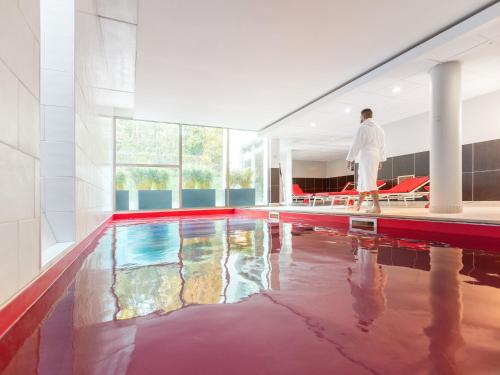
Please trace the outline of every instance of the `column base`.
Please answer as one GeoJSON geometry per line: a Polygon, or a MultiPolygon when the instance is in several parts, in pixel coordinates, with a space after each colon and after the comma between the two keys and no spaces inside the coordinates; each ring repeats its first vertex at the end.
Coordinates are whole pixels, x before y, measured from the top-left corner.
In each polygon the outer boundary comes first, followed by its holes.
{"type": "Polygon", "coordinates": [[[460,205],[431,205],[428,212],[433,213],[440,213],[444,214],[453,213],[462,213],[463,211],[463,207],[460,203],[460,205]]]}

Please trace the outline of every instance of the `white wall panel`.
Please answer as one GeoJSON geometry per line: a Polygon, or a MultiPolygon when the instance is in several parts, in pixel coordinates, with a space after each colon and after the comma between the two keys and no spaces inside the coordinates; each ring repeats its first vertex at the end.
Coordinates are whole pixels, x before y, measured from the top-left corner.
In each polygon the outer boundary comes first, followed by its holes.
{"type": "Polygon", "coordinates": [[[39,217],[29,220],[19,221],[19,249],[18,253],[19,281],[19,285],[22,286],[27,284],[37,276],[40,268],[40,259],[41,251],[40,246],[41,242],[40,235],[40,219],[39,217]]]}
{"type": "Polygon", "coordinates": [[[20,85],[19,88],[19,129],[18,133],[19,139],[19,148],[23,151],[35,157],[39,158],[40,150],[40,105],[38,99],[33,96],[24,86],[20,85]]]}
{"type": "Polygon", "coordinates": [[[5,64],[0,59],[0,120],[2,124],[0,134],[0,141],[4,142],[15,147],[18,145],[18,112],[17,108],[18,104],[18,81],[14,75],[9,70],[5,64]]]}
{"type": "MultiPolygon", "coordinates": [[[[5,0],[1,2],[0,23],[0,57],[6,64],[19,80],[23,84],[38,98],[38,87],[39,71],[38,67],[39,55],[39,45],[23,14],[18,6],[18,0],[5,0]]],[[[36,7],[38,2],[34,2],[36,7]]]]}
{"type": "Polygon", "coordinates": [[[11,223],[0,224],[0,237],[2,245],[0,248],[0,305],[4,302],[15,293],[16,293],[19,287],[18,256],[19,249],[18,242],[18,222],[9,222],[11,223]]]}
{"type": "MultiPolygon", "coordinates": [[[[498,105],[500,102],[500,91],[491,93],[467,100],[463,102],[462,137],[462,143],[466,144],[496,139],[500,139],[500,116],[498,116],[498,105]]],[[[386,137],[387,152],[388,156],[394,156],[430,150],[430,122],[429,113],[419,115],[410,117],[384,126],[386,137]]]]}
{"type": "Polygon", "coordinates": [[[0,223],[12,221],[17,221],[34,217],[35,209],[35,187],[38,183],[35,179],[35,159],[18,150],[0,143],[0,208],[0,223]]]}
{"type": "Polygon", "coordinates": [[[322,161],[311,161],[293,160],[292,173],[293,177],[312,178],[323,178],[327,177],[326,173],[327,169],[327,163],[322,161]]]}
{"type": "Polygon", "coordinates": [[[113,118],[102,116],[95,94],[95,86],[100,87],[110,82],[106,62],[106,55],[101,27],[98,17],[78,10],[83,9],[88,9],[91,4],[81,0],[77,0],[76,29],[76,54],[75,125],[75,132],[76,194],[75,198],[76,210],[76,234],[77,240],[83,238],[109,217],[112,211],[113,155],[113,118]]]}
{"type": "Polygon", "coordinates": [[[346,166],[346,162],[345,159],[340,159],[335,161],[329,162],[327,164],[327,171],[326,173],[327,177],[332,177],[348,175],[352,175],[353,173],[352,171],[348,171],[346,166]]]}
{"type": "Polygon", "coordinates": [[[60,242],[71,242],[75,240],[74,212],[75,208],[74,200],[75,154],[74,129],[75,125],[74,92],[75,88],[74,57],[74,1],[52,0],[42,0],[41,8],[42,52],[41,70],[42,74],[41,84],[42,140],[40,149],[41,157],[41,165],[43,214],[43,234],[42,259],[45,263],[59,252],[46,247],[53,244],[53,240],[60,242]],[[47,233],[48,229],[54,233],[47,233]]]}

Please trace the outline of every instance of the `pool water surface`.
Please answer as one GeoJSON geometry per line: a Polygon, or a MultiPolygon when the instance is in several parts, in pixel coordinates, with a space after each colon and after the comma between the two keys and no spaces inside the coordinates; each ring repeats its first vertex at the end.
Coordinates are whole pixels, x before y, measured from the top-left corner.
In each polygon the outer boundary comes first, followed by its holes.
{"type": "Polygon", "coordinates": [[[349,232],[344,228],[325,227],[299,223],[286,223],[228,215],[224,217],[197,219],[169,219],[153,221],[117,221],[110,224],[81,266],[74,279],[47,315],[39,316],[35,329],[20,334],[18,329],[5,335],[0,343],[0,373],[8,374],[306,374],[500,374],[500,252],[456,248],[442,243],[349,232]]]}

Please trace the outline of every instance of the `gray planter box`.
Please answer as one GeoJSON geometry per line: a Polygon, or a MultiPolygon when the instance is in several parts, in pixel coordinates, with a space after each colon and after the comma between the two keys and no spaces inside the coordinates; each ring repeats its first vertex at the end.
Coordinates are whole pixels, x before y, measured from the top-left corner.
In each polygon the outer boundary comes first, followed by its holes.
{"type": "Polygon", "coordinates": [[[129,209],[129,191],[127,190],[117,190],[115,193],[115,201],[116,211],[128,211],[129,209]]]}
{"type": "Polygon", "coordinates": [[[172,209],[172,190],[139,190],[138,193],[139,206],[139,210],[165,209],[172,209]]]}
{"type": "Polygon", "coordinates": [[[255,189],[246,188],[244,189],[229,189],[229,203],[230,207],[249,206],[255,206],[256,198],[256,194],[255,189]]]}
{"type": "Polygon", "coordinates": [[[216,207],[216,189],[182,189],[182,207],[185,208],[216,207]]]}

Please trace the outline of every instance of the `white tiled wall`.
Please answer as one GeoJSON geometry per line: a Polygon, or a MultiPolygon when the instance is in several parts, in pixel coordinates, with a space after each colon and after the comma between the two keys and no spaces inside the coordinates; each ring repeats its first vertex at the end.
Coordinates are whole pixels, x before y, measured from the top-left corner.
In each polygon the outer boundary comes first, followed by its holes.
{"type": "Polygon", "coordinates": [[[113,113],[106,113],[96,105],[92,89],[104,81],[108,72],[95,68],[95,61],[106,59],[99,20],[80,3],[96,3],[92,0],[76,0],[77,6],[84,11],[75,13],[73,1],[57,0],[42,0],[43,17],[40,17],[40,0],[1,0],[0,10],[0,208],[0,307],[39,274],[41,267],[41,241],[48,243],[78,241],[91,232],[112,213],[113,113]],[[43,50],[40,49],[40,29],[44,30],[43,50]],[[76,18],[77,22],[73,34],[62,31],[70,30],[76,18]],[[47,10],[52,12],[47,23],[47,10]]]}
{"type": "Polygon", "coordinates": [[[42,202],[42,256],[43,260],[51,259],[45,254],[54,254],[49,248],[57,243],[70,242],[75,241],[75,141],[74,137],[75,119],[74,90],[75,86],[74,59],[74,2],[62,0],[41,0],[41,26],[42,34],[41,47],[41,111],[42,123],[40,152],[41,156],[42,202]]]}
{"type": "Polygon", "coordinates": [[[75,132],[76,148],[75,152],[76,166],[76,240],[82,239],[110,216],[112,211],[113,155],[113,122],[112,113],[106,113],[104,109],[97,106],[93,88],[101,85],[106,78],[107,72],[99,70],[96,61],[102,62],[105,58],[102,35],[99,18],[85,10],[90,1],[76,0],[76,79],[75,102],[76,109],[75,132]]]}
{"type": "Polygon", "coordinates": [[[0,193],[0,306],[38,275],[40,268],[40,234],[39,164],[39,36],[39,0],[2,0],[0,7],[0,193]]]}

